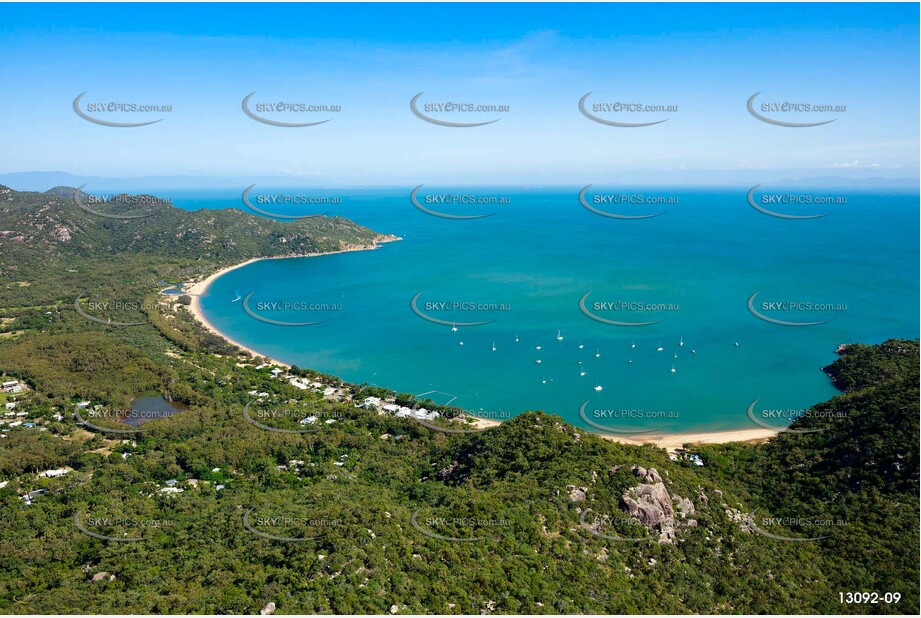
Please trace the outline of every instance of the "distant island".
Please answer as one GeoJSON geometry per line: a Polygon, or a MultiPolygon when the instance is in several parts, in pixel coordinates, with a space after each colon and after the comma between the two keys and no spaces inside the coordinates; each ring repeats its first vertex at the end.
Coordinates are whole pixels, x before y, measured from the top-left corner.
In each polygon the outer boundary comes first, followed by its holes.
{"type": "MultiPolygon", "coordinates": [[[[854,175],[861,172],[831,175],[817,169],[814,174],[805,176],[792,170],[735,170],[731,172],[693,173],[684,178],[675,170],[640,175],[634,173],[612,174],[612,180],[623,186],[671,186],[742,187],[747,188],[756,183],[769,182],[799,186],[848,188],[903,189],[918,190],[920,178],[908,176],[854,175]]],[[[183,188],[216,188],[242,190],[238,178],[229,176],[183,175],[157,175],[126,177],[87,175],[74,174],[62,171],[29,171],[0,174],[0,183],[24,191],[41,191],[50,186],[61,185],[77,187],[86,184],[88,188],[110,191],[136,192],[140,188],[149,191],[183,188]]],[[[264,175],[249,179],[248,184],[257,182],[260,186],[285,187],[302,185],[305,179],[301,176],[283,175],[264,175]]],[[[394,186],[382,185],[378,188],[395,188],[394,186]]],[[[541,185],[546,188],[554,185],[541,185]]]]}

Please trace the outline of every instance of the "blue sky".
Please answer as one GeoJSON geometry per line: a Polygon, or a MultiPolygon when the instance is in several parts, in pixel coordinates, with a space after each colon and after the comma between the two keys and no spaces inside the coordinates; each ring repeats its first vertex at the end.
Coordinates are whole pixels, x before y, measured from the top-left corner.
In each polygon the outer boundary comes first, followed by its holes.
{"type": "MultiPolygon", "coordinates": [[[[630,179],[688,182],[709,178],[791,178],[807,176],[917,177],[919,164],[919,9],[917,4],[726,4],[291,5],[112,5],[4,5],[0,5],[0,83],[4,84],[0,173],[50,169],[99,176],[206,175],[242,178],[283,175],[300,182],[329,186],[428,183],[536,184],[600,182],[630,179]],[[257,123],[241,113],[241,99],[256,90],[258,100],[342,105],[329,123],[309,128],[278,128],[257,123]],[[578,99],[591,90],[593,101],[631,101],[679,106],[666,123],[645,128],[614,128],[592,122],[578,113],[578,99]],[[423,122],[410,113],[409,100],[423,90],[426,101],[456,101],[510,106],[497,124],[473,128],[447,128],[423,122]],[[746,99],[759,90],[764,101],[814,102],[847,106],[847,112],[821,116],[838,120],[822,127],[790,129],[759,122],[746,112],[746,99]],[[87,100],[170,104],[173,112],[141,116],[142,120],[164,117],[157,125],[124,129],[98,126],[76,117],[70,104],[83,91],[87,100]]],[[[629,121],[660,119],[655,113],[609,116],[629,121]]],[[[468,122],[467,114],[440,117],[468,122]]],[[[297,114],[278,119],[301,121],[297,114]]]]}

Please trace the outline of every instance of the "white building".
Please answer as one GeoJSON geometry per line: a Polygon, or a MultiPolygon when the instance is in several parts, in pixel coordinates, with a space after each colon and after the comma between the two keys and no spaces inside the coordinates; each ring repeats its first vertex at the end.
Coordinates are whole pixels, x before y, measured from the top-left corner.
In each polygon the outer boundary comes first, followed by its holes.
{"type": "Polygon", "coordinates": [[[306,390],[310,387],[306,382],[299,378],[292,377],[287,381],[292,385],[301,390],[306,390]]]}
{"type": "Polygon", "coordinates": [[[59,477],[69,473],[73,469],[67,467],[60,469],[55,469],[47,470],[38,474],[38,478],[50,478],[59,477]]]}
{"type": "Polygon", "coordinates": [[[380,407],[382,402],[380,398],[371,396],[366,398],[361,404],[356,406],[357,407],[367,409],[377,408],[380,407]]]}

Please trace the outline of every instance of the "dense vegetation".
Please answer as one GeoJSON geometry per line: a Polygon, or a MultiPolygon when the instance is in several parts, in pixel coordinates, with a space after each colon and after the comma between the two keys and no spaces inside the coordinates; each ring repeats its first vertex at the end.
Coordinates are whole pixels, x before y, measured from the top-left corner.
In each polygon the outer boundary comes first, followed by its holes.
{"type": "MultiPolygon", "coordinates": [[[[56,195],[4,192],[0,228],[23,236],[0,235],[4,282],[0,299],[0,374],[31,385],[18,404],[40,426],[11,428],[0,441],[0,611],[7,613],[254,613],[271,601],[280,613],[918,613],[919,342],[848,346],[827,371],[844,393],[794,422],[791,431],[761,445],[735,444],[695,448],[707,466],[670,461],[664,450],[609,442],[541,412],[525,413],[495,428],[476,433],[446,434],[410,420],[359,408],[279,380],[197,326],[181,303],[164,304],[156,292],[164,271],[290,252],[291,244],[265,240],[303,226],[300,246],[323,250],[372,241],[377,235],[343,220],[281,224],[236,213],[163,213],[143,219],[101,223],[56,195]],[[188,409],[127,435],[87,429],[71,413],[78,400],[115,408],[147,390],[186,404],[188,409]],[[124,315],[146,319],[140,327],[117,327],[82,318],[73,307],[74,296],[104,283],[109,294],[149,299],[144,309],[124,315]],[[243,415],[256,391],[264,408],[295,409],[322,419],[311,433],[266,432],[243,415]],[[636,491],[661,485],[670,506],[656,527],[625,516],[636,491]],[[839,592],[901,592],[899,603],[840,604],[839,592]],[[74,244],[54,240],[53,225],[67,225],[74,244]],[[181,238],[207,232],[214,241],[191,244],[181,238]],[[40,477],[42,470],[72,468],[58,477],[40,477]],[[80,280],[64,275],[76,267],[80,280]]],[[[367,387],[342,385],[357,398],[388,393],[367,387]]],[[[338,380],[295,368],[292,373],[339,387],[338,380]]]]}
{"type": "Polygon", "coordinates": [[[186,211],[151,196],[139,196],[133,201],[124,196],[107,196],[106,202],[92,203],[89,196],[69,187],[58,187],[46,193],[18,192],[0,185],[0,276],[3,307],[40,307],[63,300],[73,301],[77,294],[126,292],[140,303],[140,290],[151,289],[160,279],[175,282],[255,257],[298,255],[369,245],[381,236],[341,217],[314,217],[284,222],[248,214],[235,209],[186,211]],[[111,218],[94,213],[116,216],[143,216],[133,219],[111,218]]]}

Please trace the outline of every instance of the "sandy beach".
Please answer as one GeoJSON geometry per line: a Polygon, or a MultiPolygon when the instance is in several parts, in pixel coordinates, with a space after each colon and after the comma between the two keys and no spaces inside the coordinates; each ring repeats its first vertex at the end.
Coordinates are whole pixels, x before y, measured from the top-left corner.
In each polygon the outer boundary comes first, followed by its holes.
{"type": "Polygon", "coordinates": [[[468,415],[464,415],[463,419],[469,419],[472,421],[471,425],[473,428],[482,430],[500,426],[503,422],[492,419],[487,419],[468,415]]]}
{"type": "Polygon", "coordinates": [[[755,428],[712,432],[702,432],[636,436],[634,437],[599,434],[602,438],[617,442],[636,445],[653,444],[657,447],[673,452],[687,444],[719,444],[733,442],[749,442],[756,443],[765,441],[775,436],[782,431],[762,428],[755,428]]]}
{"type": "MultiPolygon", "coordinates": [[[[753,428],[712,432],[696,432],[634,436],[623,436],[590,432],[604,439],[626,444],[637,445],[652,444],[658,448],[665,449],[671,453],[681,448],[686,444],[719,444],[733,442],[741,442],[758,443],[771,439],[783,430],[753,428]]],[[[501,425],[503,421],[466,416],[474,421],[471,425],[477,429],[488,429],[501,425]]]]}
{"type": "MultiPolygon", "coordinates": [[[[713,432],[701,432],[635,436],[620,436],[595,433],[606,440],[635,445],[652,444],[659,448],[673,452],[687,444],[718,444],[732,442],[763,442],[783,431],[763,428],[753,428],[713,432]]],[[[370,245],[345,249],[333,252],[286,256],[255,258],[233,266],[220,270],[201,280],[187,282],[184,287],[185,293],[192,297],[189,308],[192,314],[204,328],[256,357],[267,359],[270,363],[285,367],[290,365],[262,354],[234,340],[214,327],[204,316],[201,310],[200,298],[217,278],[233,270],[264,259],[283,259],[297,257],[314,257],[355,251],[374,250],[382,243],[400,240],[396,237],[384,237],[370,245]]],[[[502,421],[469,416],[475,421],[471,424],[478,429],[488,429],[501,425],[502,421]]]]}
{"type": "Polygon", "coordinates": [[[219,330],[204,317],[201,308],[200,299],[207,291],[212,283],[221,276],[229,272],[261,260],[297,258],[302,257],[313,257],[358,251],[374,250],[378,248],[380,244],[397,241],[403,239],[393,236],[382,236],[370,245],[360,246],[329,252],[321,252],[297,255],[254,258],[246,261],[220,270],[201,280],[193,280],[185,283],[183,287],[185,293],[191,297],[191,303],[189,309],[193,316],[205,329],[258,358],[259,357],[267,359],[270,363],[289,368],[290,365],[279,360],[267,356],[254,350],[231,338],[219,330]]]}
{"type": "MultiPolygon", "coordinates": [[[[625,444],[638,445],[651,444],[658,448],[664,449],[671,453],[675,452],[686,444],[719,444],[733,442],[759,443],[769,440],[782,431],[762,428],[754,428],[713,432],[697,432],[651,435],[635,436],[622,436],[590,432],[604,439],[625,444]]],[[[472,427],[483,430],[501,425],[503,421],[468,416],[464,417],[472,420],[472,427]]]]}

